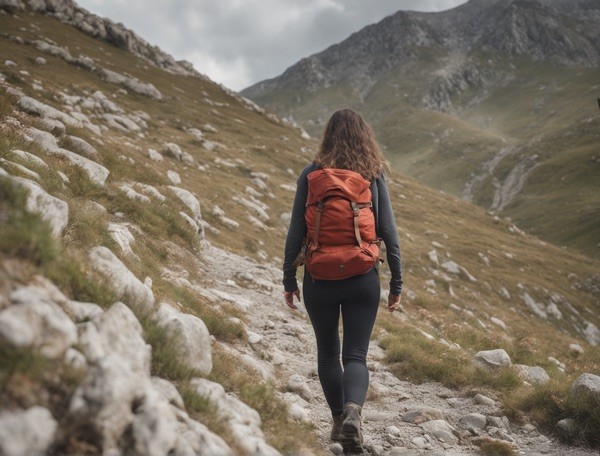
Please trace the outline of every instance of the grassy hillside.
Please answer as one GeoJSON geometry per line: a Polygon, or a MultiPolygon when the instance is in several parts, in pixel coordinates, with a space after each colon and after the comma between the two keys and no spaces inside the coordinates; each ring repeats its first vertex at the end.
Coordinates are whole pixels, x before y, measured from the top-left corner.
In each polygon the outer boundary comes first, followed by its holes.
{"type": "Polygon", "coordinates": [[[558,245],[571,247],[597,259],[599,254],[600,215],[598,211],[598,169],[599,114],[596,99],[599,92],[600,69],[565,67],[542,61],[533,62],[523,57],[509,58],[493,53],[476,53],[472,55],[447,55],[435,49],[415,48],[413,59],[394,69],[381,73],[362,89],[357,89],[348,81],[309,91],[302,87],[286,85],[251,97],[258,103],[282,115],[292,116],[312,134],[318,135],[329,112],[340,106],[350,106],[366,114],[395,168],[430,185],[512,218],[520,227],[558,245]],[[518,164],[527,162],[536,168],[524,176],[523,185],[516,188],[510,174],[513,169],[520,180],[518,164]],[[518,197],[504,198],[504,205],[494,204],[494,196],[502,185],[514,189],[518,197]],[[548,223],[548,213],[562,215],[552,223],[548,223]],[[505,156],[500,153],[508,146],[515,152],[505,156]],[[497,157],[493,170],[487,165],[497,157]]]}
{"type": "MultiPolygon", "coordinates": [[[[90,277],[85,255],[93,246],[102,245],[112,250],[137,277],[151,277],[156,301],[180,302],[184,310],[203,319],[217,342],[242,353],[248,342],[239,322],[247,317],[228,302],[211,303],[202,293],[191,291],[173,279],[172,271],[200,284],[212,273],[201,268],[202,246],[196,233],[179,213],[188,209],[173,193],[167,171],[178,172],[182,187],[195,194],[200,202],[207,240],[228,250],[270,264],[280,264],[296,176],[311,159],[317,142],[302,139],[300,132],[256,111],[207,79],[169,74],[132,55],[45,16],[23,13],[18,16],[0,15],[0,46],[3,61],[12,60],[16,66],[3,66],[0,71],[9,85],[58,109],[66,109],[66,96],[87,97],[99,90],[129,113],[146,112],[148,127],[136,132],[108,128],[99,136],[84,128],[67,127],[67,133],[83,138],[98,150],[98,161],[111,172],[104,187],[94,184],[82,171],[25,140],[23,130],[28,126],[41,127],[41,120],[18,109],[18,97],[0,90],[0,167],[12,175],[31,178],[18,164],[38,173],[40,186],[69,204],[69,220],[62,239],[54,240],[44,222],[24,211],[24,196],[1,176],[0,223],[1,285],[3,296],[16,284],[28,283],[37,273],[52,279],[69,298],[108,306],[115,300],[111,290],[90,277]],[[153,84],[164,96],[161,102],[104,81],[97,74],[36,49],[30,42],[41,38],[69,48],[72,55],[86,55],[103,67],[153,84]],[[109,223],[127,224],[136,237],[131,246],[135,256],[125,254],[109,234],[109,223]],[[167,198],[149,203],[127,197],[122,185],[150,184],[167,198]],[[194,158],[193,165],[165,154],[163,161],[149,159],[148,148],[164,152],[167,141],[177,144],[194,158]],[[48,169],[15,156],[14,149],[25,150],[45,160],[48,169]],[[192,127],[204,131],[204,140],[189,132],[192,127]],[[47,64],[35,64],[36,57],[45,57],[47,64]]],[[[556,394],[565,395],[571,379],[581,372],[599,372],[600,350],[583,340],[585,328],[600,326],[600,298],[597,291],[599,261],[546,243],[475,206],[393,171],[389,186],[400,231],[406,288],[404,296],[405,319],[381,313],[376,333],[397,375],[416,381],[441,381],[470,393],[479,388],[515,392],[514,375],[505,384],[483,380],[470,367],[470,356],[478,350],[504,347],[516,361],[546,367],[557,385],[556,394]],[[553,302],[563,315],[540,318],[527,306],[526,294],[546,310],[553,302]],[[419,329],[462,347],[459,353],[412,333],[419,329]],[[584,356],[570,356],[569,344],[576,342],[585,348],[584,356]],[[567,374],[560,373],[548,359],[549,355],[565,362],[567,374]],[[443,263],[453,261],[463,269],[457,274],[444,270],[443,263]],[[449,377],[448,372],[464,365],[464,376],[449,377]],[[505,321],[506,331],[491,323],[491,316],[505,321]],[[416,366],[428,364],[433,368],[417,375],[416,366]],[[409,352],[419,353],[415,358],[402,355],[409,352]]],[[[455,170],[468,174],[500,144],[516,142],[518,120],[498,132],[451,116],[415,108],[410,96],[403,104],[390,104],[385,116],[377,117],[376,99],[390,93],[382,87],[373,89],[364,102],[355,104],[374,123],[390,160],[427,180],[429,167],[447,153],[458,158],[455,170]],[[402,143],[391,143],[394,133],[402,143]]],[[[322,452],[309,425],[289,426],[284,408],[275,392],[287,390],[283,378],[270,385],[241,368],[232,373],[232,367],[244,364],[217,351],[212,379],[220,382],[261,413],[269,443],[288,454],[306,446],[322,452]]],[[[42,361],[2,348],[2,407],[43,402],[45,389],[63,384],[60,397],[67,397],[78,382],[77,372],[57,371],[58,378],[39,371],[42,361]],[[31,378],[25,386],[19,380],[31,378]]],[[[193,374],[169,349],[169,342],[151,321],[143,321],[146,340],[154,346],[152,373],[176,382],[194,416],[227,440],[227,432],[206,403],[189,391],[188,381],[193,374]]],[[[344,99],[342,90],[308,100],[324,116],[344,99]]],[[[592,167],[569,170],[558,153],[549,162],[561,177],[578,179],[592,167]]],[[[598,223],[592,199],[582,201],[581,210],[593,229],[598,223]]],[[[511,405],[514,415],[526,412],[532,390],[518,390],[526,399],[511,405]]],[[[107,123],[84,105],[79,108],[98,126],[107,123]]],[[[527,209],[527,201],[514,200],[514,216],[527,209]]],[[[581,135],[595,135],[593,124],[580,123],[581,135]]],[[[411,78],[403,78],[407,85],[398,85],[393,96],[403,97],[411,78]]],[[[461,186],[449,178],[446,191],[456,193],[461,186]]],[[[586,161],[593,150],[572,148],[586,161]]],[[[548,225],[555,227],[561,222],[548,218],[548,225]]],[[[539,122],[536,136],[544,130],[539,122]]],[[[555,204],[549,191],[548,204],[555,204]]]]}

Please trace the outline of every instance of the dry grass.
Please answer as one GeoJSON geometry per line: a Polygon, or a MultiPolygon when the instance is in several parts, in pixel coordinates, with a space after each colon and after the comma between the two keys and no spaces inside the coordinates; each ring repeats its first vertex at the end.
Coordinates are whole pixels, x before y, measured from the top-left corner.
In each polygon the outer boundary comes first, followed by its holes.
{"type": "Polygon", "coordinates": [[[322,453],[321,447],[317,440],[312,427],[304,423],[294,421],[289,417],[286,404],[277,394],[277,390],[272,383],[264,381],[254,369],[242,363],[231,354],[218,349],[214,353],[214,366],[210,379],[223,385],[226,390],[235,392],[242,401],[256,410],[260,414],[262,421],[262,427],[268,443],[284,454],[296,454],[302,448],[308,448],[318,455],[322,453]]]}
{"type": "Polygon", "coordinates": [[[480,454],[483,456],[516,456],[520,453],[515,449],[515,447],[508,442],[500,440],[487,437],[481,437],[473,442],[479,446],[480,454]]]}

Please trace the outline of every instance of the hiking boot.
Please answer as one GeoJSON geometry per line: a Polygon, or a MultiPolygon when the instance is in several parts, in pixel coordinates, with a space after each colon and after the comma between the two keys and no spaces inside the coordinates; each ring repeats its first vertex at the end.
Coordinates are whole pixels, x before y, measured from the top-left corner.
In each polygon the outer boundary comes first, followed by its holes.
{"type": "Polygon", "coordinates": [[[363,439],[361,425],[361,406],[353,402],[350,402],[345,405],[344,410],[341,435],[341,443],[345,454],[359,454],[363,452],[363,439]]]}
{"type": "Polygon", "coordinates": [[[341,441],[342,429],[342,424],[344,417],[343,413],[342,415],[337,416],[333,416],[333,424],[330,437],[332,441],[336,441],[337,442],[341,441]]]}

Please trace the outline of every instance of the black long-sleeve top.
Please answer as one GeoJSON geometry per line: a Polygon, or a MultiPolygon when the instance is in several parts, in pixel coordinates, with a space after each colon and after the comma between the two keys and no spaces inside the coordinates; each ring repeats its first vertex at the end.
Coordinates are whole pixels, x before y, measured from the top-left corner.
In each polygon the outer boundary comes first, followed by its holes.
{"type": "MultiPolygon", "coordinates": [[[[376,227],[377,236],[381,238],[385,244],[387,253],[387,261],[391,272],[390,293],[394,295],[400,295],[402,291],[402,266],[398,233],[384,175],[373,180],[370,187],[372,198],[376,227]]],[[[302,247],[303,240],[307,232],[305,217],[305,208],[308,191],[308,184],[307,175],[318,168],[316,164],[312,163],[303,170],[297,181],[297,188],[292,211],[290,224],[286,240],[283,270],[283,282],[285,291],[295,291],[298,287],[296,277],[296,268],[292,265],[302,247]]]]}

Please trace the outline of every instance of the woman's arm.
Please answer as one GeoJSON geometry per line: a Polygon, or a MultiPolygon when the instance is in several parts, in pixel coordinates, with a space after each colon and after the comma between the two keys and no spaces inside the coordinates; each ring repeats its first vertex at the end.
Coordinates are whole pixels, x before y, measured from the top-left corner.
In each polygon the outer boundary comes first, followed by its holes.
{"type": "Polygon", "coordinates": [[[314,164],[304,169],[297,181],[297,188],[292,211],[290,223],[286,239],[285,248],[283,270],[283,282],[285,291],[291,292],[298,289],[296,277],[296,267],[293,266],[294,261],[298,255],[302,247],[302,243],[307,231],[305,219],[305,210],[308,188],[307,174],[313,170],[314,164]]]}
{"type": "Polygon", "coordinates": [[[397,227],[395,220],[386,182],[383,175],[377,179],[378,201],[379,236],[383,239],[386,247],[388,265],[391,273],[390,290],[390,294],[397,296],[401,294],[403,282],[402,279],[402,266],[400,250],[400,244],[397,227]]]}

